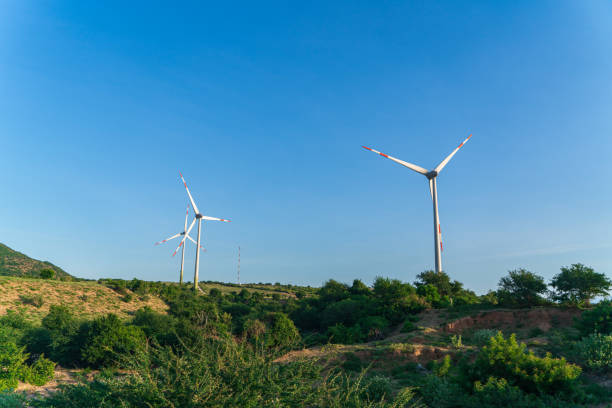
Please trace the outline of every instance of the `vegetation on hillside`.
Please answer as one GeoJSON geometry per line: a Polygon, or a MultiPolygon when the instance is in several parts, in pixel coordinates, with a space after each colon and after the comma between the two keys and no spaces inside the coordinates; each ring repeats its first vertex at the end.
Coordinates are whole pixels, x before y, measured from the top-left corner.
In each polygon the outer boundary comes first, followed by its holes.
{"type": "Polygon", "coordinates": [[[49,262],[36,260],[31,258],[26,255],[12,249],[5,245],[0,243],[0,275],[6,276],[32,277],[37,278],[65,280],[73,280],[72,276],[59,267],[49,262]]]}
{"type": "MultiPolygon", "coordinates": [[[[210,286],[207,293],[195,293],[186,286],[158,282],[105,280],[99,282],[120,296],[159,297],[168,305],[167,314],[145,307],[122,319],[112,313],[89,316],[77,315],[72,308],[52,305],[38,324],[27,319],[23,313],[10,312],[0,318],[0,343],[5,345],[4,359],[0,358],[6,390],[14,390],[17,380],[39,384],[48,380],[55,362],[62,366],[101,370],[93,381],[83,379],[76,384],[65,385],[49,395],[25,397],[18,393],[0,394],[0,406],[25,407],[115,407],[217,407],[221,406],[270,407],[569,407],[584,406],[609,400],[609,391],[593,382],[594,375],[607,377],[612,364],[612,307],[607,300],[590,307],[591,297],[559,297],[560,286],[546,298],[546,282],[537,275],[519,268],[500,280],[499,288],[480,297],[445,275],[427,271],[418,275],[414,284],[378,277],[370,288],[358,279],[350,285],[331,280],[318,289],[275,285],[288,295],[256,286],[229,291],[210,286]],[[444,333],[444,320],[427,322],[428,316],[484,315],[480,311],[498,307],[523,308],[538,305],[554,308],[587,307],[571,328],[554,322],[546,332],[538,327],[506,326],[503,333],[495,327],[444,333]]],[[[599,287],[587,293],[606,294],[608,281],[589,280],[599,287]]]]}

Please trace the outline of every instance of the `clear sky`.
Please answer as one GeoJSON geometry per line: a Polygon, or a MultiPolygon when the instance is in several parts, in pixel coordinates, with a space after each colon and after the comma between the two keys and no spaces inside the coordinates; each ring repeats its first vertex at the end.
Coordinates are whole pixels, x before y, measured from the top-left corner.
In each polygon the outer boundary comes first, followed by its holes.
{"type": "MultiPolygon", "coordinates": [[[[359,147],[363,144],[427,168],[433,168],[470,133],[474,135],[438,177],[440,215],[444,246],[444,271],[479,292],[492,288],[509,269],[525,267],[550,279],[564,265],[580,262],[612,275],[612,2],[578,1],[243,2],[182,2],[179,8],[148,1],[50,2],[7,0],[0,9],[0,241],[31,256],[53,262],[76,276],[178,280],[178,257],[171,257],[175,244],[157,247],[152,244],[182,229],[187,198],[177,172],[182,171],[203,214],[232,219],[232,224],[205,222],[203,238],[208,251],[201,257],[201,280],[236,281],[237,246],[242,246],[242,281],[321,285],[328,277],[348,282],[357,277],[369,284],[379,275],[412,281],[418,272],[433,268],[432,208],[426,178],[359,147]]],[[[194,245],[187,251],[186,276],[192,280],[194,245]]]]}

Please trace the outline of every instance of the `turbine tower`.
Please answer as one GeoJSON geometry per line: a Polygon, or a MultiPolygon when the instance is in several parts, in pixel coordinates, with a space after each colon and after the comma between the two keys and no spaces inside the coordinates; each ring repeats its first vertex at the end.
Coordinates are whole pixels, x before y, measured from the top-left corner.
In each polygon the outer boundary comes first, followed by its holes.
{"type": "MultiPolygon", "coordinates": [[[[185,220],[184,227],[183,231],[172,236],[159,242],[155,243],[155,245],[159,245],[176,238],[180,236],[184,235],[195,244],[197,245],[195,240],[193,240],[187,233],[186,235],[187,229],[187,225],[189,209],[189,204],[187,208],[185,220]]],[[[179,248],[182,248],[181,264],[180,273],[180,283],[182,286],[183,280],[184,263],[185,253],[185,247],[181,241],[179,248]]],[[[177,249],[172,256],[176,255],[177,249]]],[[[200,246],[201,249],[205,250],[200,246]]]]}
{"type": "Polygon", "coordinates": [[[434,227],[435,259],[435,268],[437,273],[442,273],[442,262],[441,253],[443,249],[441,238],[441,231],[439,219],[438,209],[437,186],[436,179],[439,174],[457,152],[472,136],[471,134],[463,142],[436,167],[433,170],[429,171],[419,166],[390,156],[365,146],[362,147],[400,164],[410,169],[427,177],[429,183],[430,191],[433,203],[434,227]]]}
{"type": "MultiPolygon", "coordinates": [[[[183,239],[179,245],[179,247],[182,245],[197,220],[198,222],[197,243],[197,247],[200,248],[201,232],[201,226],[202,220],[220,221],[227,222],[232,222],[229,220],[207,216],[202,215],[199,211],[197,206],[194,201],[192,197],[185,181],[181,173],[179,172],[180,177],[184,185],[192,207],[195,213],[195,217],[190,226],[187,230],[186,235],[183,239]]],[[[194,291],[198,291],[199,257],[199,253],[200,253],[199,249],[196,254],[194,277],[194,291]]]]}

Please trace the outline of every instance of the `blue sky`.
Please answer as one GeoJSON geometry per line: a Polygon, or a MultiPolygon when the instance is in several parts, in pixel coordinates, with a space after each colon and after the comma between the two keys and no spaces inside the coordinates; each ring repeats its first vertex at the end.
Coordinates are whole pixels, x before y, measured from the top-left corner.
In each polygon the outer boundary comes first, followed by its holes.
{"type": "MultiPolygon", "coordinates": [[[[346,282],[358,277],[368,283],[380,275],[412,281],[418,272],[433,268],[432,210],[426,178],[360,148],[363,144],[430,169],[472,132],[474,136],[438,177],[444,271],[479,292],[492,288],[509,269],[525,267],[550,279],[564,265],[580,261],[610,275],[612,267],[612,5],[609,1],[420,2],[184,3],[179,9],[150,2],[4,2],[0,14],[0,172],[0,241],[33,257],[52,261],[76,276],[177,280],[179,259],[170,257],[175,245],[156,247],[152,243],[181,230],[187,198],[177,173],[182,171],[203,214],[232,219],[232,224],[205,222],[201,280],[236,281],[237,245],[242,247],[242,281],[319,285],[331,277],[346,282]]],[[[194,248],[188,245],[186,275],[192,277],[194,248]]]]}

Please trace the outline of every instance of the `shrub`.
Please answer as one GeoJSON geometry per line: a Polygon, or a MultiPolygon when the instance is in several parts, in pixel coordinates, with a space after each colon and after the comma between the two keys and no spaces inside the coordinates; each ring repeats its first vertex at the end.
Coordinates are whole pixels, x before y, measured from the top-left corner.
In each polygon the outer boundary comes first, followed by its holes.
{"type": "Polygon", "coordinates": [[[417,288],[417,294],[425,298],[426,301],[435,307],[440,303],[441,297],[438,291],[437,287],[432,284],[425,284],[427,285],[422,285],[417,288]]]}
{"type": "Polygon", "coordinates": [[[612,336],[606,336],[599,333],[594,333],[578,342],[576,346],[577,351],[587,367],[598,370],[608,370],[612,368],[612,336]]]}
{"type": "Polygon", "coordinates": [[[409,313],[416,313],[424,310],[426,306],[426,302],[416,294],[416,290],[412,285],[404,283],[398,280],[392,280],[379,277],[374,282],[373,292],[382,315],[393,324],[399,324],[409,313]]]}
{"type": "Polygon", "coordinates": [[[126,326],[113,313],[106,316],[100,317],[89,323],[85,330],[85,344],[81,351],[81,354],[84,361],[96,367],[108,367],[118,365],[120,359],[139,350],[145,343],[145,336],[143,332],[139,327],[133,326],[126,326]]]}
{"type": "Polygon", "coordinates": [[[28,304],[36,307],[39,308],[44,304],[44,298],[40,295],[21,295],[20,298],[23,304],[28,304]]]}
{"type": "Polygon", "coordinates": [[[282,364],[274,363],[274,358],[263,349],[254,349],[230,338],[205,338],[198,336],[202,342],[195,345],[193,350],[178,354],[167,348],[153,348],[150,353],[143,353],[130,357],[129,372],[120,379],[113,376],[99,376],[96,381],[66,386],[37,403],[38,407],[110,408],[115,406],[160,408],[167,407],[310,407],[329,408],[347,407],[360,408],[416,408],[421,405],[414,402],[414,392],[410,389],[402,389],[394,399],[387,391],[384,380],[378,380],[369,388],[374,381],[366,379],[361,375],[356,378],[335,371],[329,372],[314,361],[299,361],[282,364]],[[369,392],[374,397],[385,395],[386,402],[371,402],[369,392]]]}
{"type": "Polygon", "coordinates": [[[472,336],[472,342],[477,345],[482,346],[488,344],[491,338],[496,336],[498,332],[497,330],[491,329],[482,329],[475,331],[472,336]]]}
{"type": "Polygon", "coordinates": [[[52,380],[54,376],[55,363],[41,355],[36,361],[33,365],[24,368],[22,378],[24,381],[34,385],[41,386],[52,380]]]}
{"type": "Polygon", "coordinates": [[[452,335],[450,339],[453,347],[458,349],[463,348],[462,337],[461,335],[452,335]]]}
{"type": "Polygon", "coordinates": [[[0,391],[11,390],[15,389],[18,385],[18,381],[22,374],[25,361],[26,361],[28,356],[24,352],[24,347],[19,347],[13,342],[4,342],[0,344],[0,391]]]}
{"type": "Polygon", "coordinates": [[[144,308],[137,310],[132,321],[132,324],[141,328],[148,339],[152,339],[158,344],[164,346],[173,346],[178,344],[177,331],[178,322],[176,318],[172,316],[159,313],[154,311],[149,307],[144,307],[144,308]]]}
{"type": "Polygon", "coordinates": [[[554,394],[562,391],[569,392],[573,387],[582,370],[574,364],[567,363],[565,359],[552,358],[549,353],[543,358],[535,356],[532,352],[527,352],[525,343],[518,343],[513,333],[507,340],[499,331],[496,336],[491,338],[487,346],[483,347],[474,364],[471,374],[473,381],[485,381],[490,377],[504,378],[524,391],[530,393],[541,393],[554,394]]]}
{"type": "Polygon", "coordinates": [[[299,342],[301,338],[299,332],[290,318],[283,313],[271,313],[267,315],[266,319],[268,323],[269,330],[267,334],[266,344],[270,347],[285,348],[293,346],[299,342]]]}
{"type": "Polygon", "coordinates": [[[361,329],[362,337],[369,341],[374,340],[382,339],[384,337],[384,333],[389,326],[388,320],[381,316],[368,316],[360,319],[357,323],[361,329]]]}
{"type": "Polygon", "coordinates": [[[263,338],[267,331],[266,325],[261,321],[257,319],[248,319],[244,324],[243,329],[243,333],[245,337],[252,340],[257,341],[263,338]]]}
{"type": "Polygon", "coordinates": [[[222,296],[222,292],[217,288],[211,288],[209,292],[209,296],[213,298],[221,298],[222,296]]]}
{"type": "Polygon", "coordinates": [[[612,302],[609,300],[599,302],[593,310],[590,310],[583,312],[580,318],[576,320],[576,326],[582,335],[585,336],[595,332],[607,335],[608,334],[612,334],[612,302]]]}
{"type": "Polygon", "coordinates": [[[127,303],[131,302],[133,299],[133,294],[131,293],[127,293],[120,299],[123,301],[127,303]]]}
{"type": "Polygon", "coordinates": [[[381,375],[374,375],[367,380],[367,384],[364,393],[368,400],[373,401],[381,401],[387,399],[391,396],[392,391],[391,382],[389,378],[381,375]]]}
{"type": "Polygon", "coordinates": [[[353,344],[362,341],[363,338],[361,328],[357,325],[352,326],[348,327],[340,323],[336,324],[336,325],[329,327],[327,331],[328,337],[330,342],[338,344],[353,344]]]}
{"type": "Polygon", "coordinates": [[[40,277],[43,279],[53,279],[55,275],[55,271],[54,270],[49,268],[45,268],[40,271],[40,277]]]}
{"type": "Polygon", "coordinates": [[[0,408],[22,408],[26,406],[26,398],[23,394],[11,393],[4,391],[0,391],[0,408]]]}
{"type": "Polygon", "coordinates": [[[446,355],[440,362],[435,362],[433,366],[433,368],[434,374],[438,376],[438,377],[442,377],[447,375],[451,367],[451,359],[450,355],[446,355]]]}
{"type": "Polygon", "coordinates": [[[342,364],[342,366],[345,370],[354,371],[358,371],[362,370],[363,366],[363,364],[361,360],[356,354],[352,352],[349,352],[345,354],[345,360],[342,364]]]}
{"type": "Polygon", "coordinates": [[[52,305],[48,313],[42,320],[42,327],[40,331],[35,332],[30,336],[31,340],[28,343],[28,349],[39,354],[47,354],[54,361],[66,366],[78,364],[80,361],[80,346],[78,343],[79,323],[74,316],[73,312],[64,306],[52,305]]]}
{"type": "Polygon", "coordinates": [[[476,406],[481,407],[531,407],[535,406],[528,402],[528,398],[518,387],[510,385],[505,378],[489,377],[484,384],[477,380],[474,385],[474,396],[473,400],[476,406]]]}

